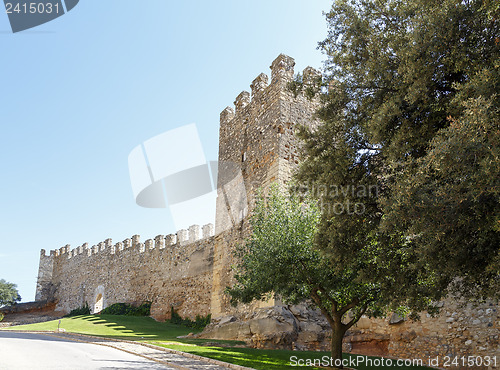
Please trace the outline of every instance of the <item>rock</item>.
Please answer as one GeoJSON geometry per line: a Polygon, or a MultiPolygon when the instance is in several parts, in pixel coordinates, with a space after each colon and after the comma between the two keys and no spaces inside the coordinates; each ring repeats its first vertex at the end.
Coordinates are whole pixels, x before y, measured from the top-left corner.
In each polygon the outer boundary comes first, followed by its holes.
{"type": "Polygon", "coordinates": [[[355,325],[355,328],[361,330],[365,329],[369,329],[371,326],[371,321],[368,317],[362,316],[355,325]]]}
{"type": "Polygon", "coordinates": [[[224,324],[236,321],[236,317],[232,316],[227,316],[225,317],[224,317],[220,320],[219,325],[224,325],[224,324]]]}
{"type": "Polygon", "coordinates": [[[393,313],[390,318],[389,320],[389,324],[392,325],[401,323],[405,321],[405,318],[400,316],[399,314],[395,313],[393,313]]]}
{"type": "Polygon", "coordinates": [[[472,344],[472,340],[467,340],[465,343],[466,346],[468,346],[472,344]]]}
{"type": "Polygon", "coordinates": [[[454,322],[454,318],[452,317],[450,317],[446,319],[446,323],[449,323],[454,322]]]}
{"type": "Polygon", "coordinates": [[[296,331],[294,327],[293,323],[287,322],[280,322],[275,318],[271,317],[269,318],[264,318],[251,320],[249,324],[250,326],[250,331],[253,333],[257,333],[262,336],[266,336],[273,335],[277,333],[292,333],[296,331]]]}
{"type": "Polygon", "coordinates": [[[222,325],[217,325],[208,329],[199,335],[199,338],[205,338],[225,340],[248,340],[251,336],[250,327],[248,323],[236,322],[232,322],[222,325]]]}

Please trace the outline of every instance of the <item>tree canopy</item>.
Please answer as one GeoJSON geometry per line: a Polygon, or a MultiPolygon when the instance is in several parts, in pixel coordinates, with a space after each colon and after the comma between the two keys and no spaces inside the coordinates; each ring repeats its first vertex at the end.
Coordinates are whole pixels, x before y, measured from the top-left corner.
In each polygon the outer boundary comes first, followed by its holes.
{"type": "Polygon", "coordinates": [[[491,1],[367,0],[336,0],[327,16],[329,34],[319,47],[327,54],[323,106],[317,113],[323,124],[313,131],[302,129],[301,136],[305,141],[303,162],[297,177],[324,205],[316,243],[336,266],[341,266],[359,253],[367,254],[386,268],[365,265],[364,270],[373,278],[391,283],[381,290],[391,292],[394,302],[401,301],[416,309],[423,308],[416,297],[442,298],[452,288],[464,295],[494,297],[499,291],[500,204],[499,199],[500,161],[499,152],[498,97],[500,56],[499,4],[491,1]],[[393,278],[381,279],[390,270],[393,278]],[[357,212],[347,210],[358,203],[357,212]]]}
{"type": "Polygon", "coordinates": [[[320,309],[332,328],[332,358],[341,359],[342,339],[346,331],[355,324],[364,313],[374,315],[381,314],[392,300],[380,290],[381,284],[363,275],[365,271],[363,266],[373,264],[372,257],[365,249],[363,253],[354,253],[341,267],[333,266],[331,260],[319,253],[314,244],[321,213],[317,202],[306,198],[301,200],[300,194],[294,193],[287,195],[280,193],[278,186],[273,186],[266,198],[261,193],[257,198],[255,208],[250,218],[252,234],[248,241],[235,249],[238,262],[235,268],[236,285],[227,289],[233,304],[239,302],[248,303],[255,299],[260,300],[274,295],[288,303],[298,303],[307,299],[320,309]]]}
{"type": "Polygon", "coordinates": [[[21,298],[17,290],[17,285],[6,281],[4,279],[0,279],[0,307],[6,305],[10,305],[15,303],[21,300],[21,298]]]}

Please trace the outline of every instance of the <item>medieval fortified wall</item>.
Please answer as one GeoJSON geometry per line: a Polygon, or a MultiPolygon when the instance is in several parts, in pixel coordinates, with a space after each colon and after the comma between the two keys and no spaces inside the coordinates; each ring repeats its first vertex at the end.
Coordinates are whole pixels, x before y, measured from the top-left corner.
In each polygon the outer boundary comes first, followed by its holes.
{"type": "MultiPolygon", "coordinates": [[[[216,225],[194,226],[167,236],[159,235],[142,243],[138,235],[115,244],[109,239],[91,247],[86,244],[71,250],[69,245],[52,251],[48,256],[41,250],[36,300],[56,301],[58,310],[68,312],[87,303],[95,313],[116,302],[140,303],[144,301],[152,301],[152,317],[162,321],[169,317],[172,305],[182,317],[212,314],[213,322],[204,333],[206,337],[246,340],[259,347],[284,347],[302,349],[328,349],[329,326],[318,312],[303,305],[289,307],[275,300],[232,308],[223,290],[234,282],[231,267],[234,263],[232,252],[236,244],[242,242],[249,234],[248,213],[257,187],[267,188],[273,181],[284,185],[299,162],[297,140],[294,135],[295,125],[316,125],[313,114],[320,105],[317,99],[310,99],[300,94],[296,97],[286,88],[294,73],[294,59],[282,54],[271,64],[271,82],[263,72],[251,83],[251,93],[244,91],[237,96],[233,108],[227,107],[220,114],[219,163],[238,163],[242,176],[233,180],[224,179],[224,171],[219,171],[216,213],[216,225]],[[230,205],[235,203],[234,196],[243,206],[239,209],[231,209],[230,205]]],[[[439,356],[494,356],[500,354],[499,341],[500,319],[498,305],[492,302],[476,307],[467,302],[451,299],[444,302],[441,315],[434,319],[424,313],[420,322],[406,321],[396,316],[375,320],[364,318],[347,334],[344,351],[408,358],[424,358],[439,356]]],[[[320,74],[310,66],[303,71],[304,83],[313,83],[320,74]]]]}

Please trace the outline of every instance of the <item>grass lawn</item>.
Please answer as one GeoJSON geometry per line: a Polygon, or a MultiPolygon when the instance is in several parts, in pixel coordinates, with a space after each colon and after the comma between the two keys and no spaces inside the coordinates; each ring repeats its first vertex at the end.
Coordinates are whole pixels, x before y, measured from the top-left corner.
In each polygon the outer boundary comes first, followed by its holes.
{"type": "MultiPolygon", "coordinates": [[[[85,315],[61,319],[60,327],[69,332],[121,339],[147,342],[165,347],[248,367],[265,370],[291,369],[290,360],[293,355],[298,359],[319,359],[323,356],[330,356],[325,352],[315,352],[280,350],[264,350],[248,348],[238,348],[232,347],[244,342],[184,338],[179,340],[177,336],[186,335],[191,332],[197,332],[197,330],[173,324],[157,322],[149,317],[121,316],[108,315],[85,315]],[[211,346],[206,346],[208,341],[211,346]]],[[[47,322],[11,327],[3,330],[53,331],[57,330],[59,319],[47,322]]],[[[411,367],[395,366],[389,367],[357,366],[357,370],[380,369],[399,369],[403,370],[416,369],[429,369],[425,367],[411,367]]],[[[317,367],[305,366],[300,366],[299,369],[317,369],[317,367]]],[[[344,354],[345,359],[356,355],[344,354]]]]}
{"type": "MultiPolygon", "coordinates": [[[[306,360],[320,359],[324,356],[329,357],[331,353],[323,352],[300,351],[282,350],[269,350],[246,348],[234,348],[212,347],[189,345],[168,344],[154,343],[154,344],[173,349],[236,364],[263,370],[274,370],[300,368],[301,369],[319,369],[318,367],[304,366],[291,366],[291,357],[296,356],[294,361],[298,363],[299,359],[304,360],[304,365],[306,360]]],[[[359,365],[355,368],[359,370],[384,369],[399,369],[403,370],[418,369],[430,369],[422,366],[407,367],[409,366],[395,366],[395,359],[394,366],[367,366],[359,365]]],[[[355,358],[359,355],[344,354],[344,359],[355,358]]],[[[373,360],[378,359],[375,357],[367,357],[373,360]]],[[[364,358],[366,356],[359,356],[364,358]]]]}
{"type": "MultiPolygon", "coordinates": [[[[195,333],[199,331],[194,329],[168,323],[158,322],[149,317],[106,315],[82,315],[61,319],[60,328],[64,329],[68,332],[101,336],[119,339],[143,341],[169,341],[171,340],[180,341],[175,337],[185,335],[191,332],[195,333]]],[[[53,331],[58,329],[58,320],[55,320],[46,322],[10,327],[5,330],[53,331]]],[[[192,339],[182,342],[189,343],[193,343],[192,339]]]]}

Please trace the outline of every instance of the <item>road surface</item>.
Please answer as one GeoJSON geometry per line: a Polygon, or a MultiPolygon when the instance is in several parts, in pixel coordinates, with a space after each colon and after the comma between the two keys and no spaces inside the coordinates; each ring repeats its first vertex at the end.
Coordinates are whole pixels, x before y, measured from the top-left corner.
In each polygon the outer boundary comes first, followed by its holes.
{"type": "Polygon", "coordinates": [[[105,370],[128,369],[162,370],[174,368],[113,348],[94,344],[77,342],[41,334],[0,331],[0,370],[90,370],[101,369],[105,370]]]}

